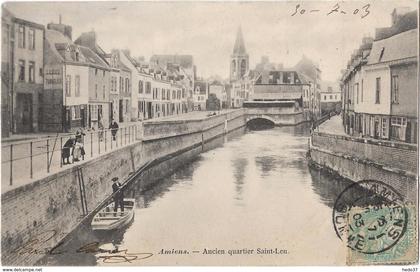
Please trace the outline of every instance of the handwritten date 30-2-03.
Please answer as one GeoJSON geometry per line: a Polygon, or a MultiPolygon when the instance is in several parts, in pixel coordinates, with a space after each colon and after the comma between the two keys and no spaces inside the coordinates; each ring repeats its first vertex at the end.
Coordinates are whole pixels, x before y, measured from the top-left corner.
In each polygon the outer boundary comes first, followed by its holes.
{"type": "Polygon", "coordinates": [[[302,4],[297,4],[291,16],[300,15],[305,15],[311,13],[323,13],[327,16],[335,14],[340,14],[344,15],[349,14],[354,16],[358,16],[362,19],[369,15],[370,13],[370,4],[367,4],[359,8],[354,8],[350,10],[346,9],[348,10],[342,8],[339,3],[336,3],[332,8],[323,11],[319,9],[305,9],[302,4]]]}

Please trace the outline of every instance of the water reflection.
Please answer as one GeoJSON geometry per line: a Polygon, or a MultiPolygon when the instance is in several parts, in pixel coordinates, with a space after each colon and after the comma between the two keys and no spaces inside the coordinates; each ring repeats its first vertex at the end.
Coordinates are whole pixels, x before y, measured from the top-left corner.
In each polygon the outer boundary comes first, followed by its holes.
{"type": "Polygon", "coordinates": [[[244,158],[235,158],[232,162],[233,172],[234,170],[235,183],[235,187],[237,195],[236,195],[235,199],[240,200],[242,199],[242,193],[245,176],[246,170],[246,168],[248,164],[248,160],[244,158]]]}
{"type": "Polygon", "coordinates": [[[334,204],[337,199],[339,195],[344,189],[353,183],[351,181],[345,180],[329,174],[318,169],[313,168],[309,168],[309,172],[311,177],[312,183],[312,190],[319,196],[321,201],[330,208],[334,208],[334,204]]]}
{"type": "MultiPolygon", "coordinates": [[[[101,244],[112,243],[126,248],[132,252],[154,252],[154,257],[135,265],[251,265],[260,264],[261,258],[229,257],[220,259],[203,256],[162,256],[156,253],[166,247],[192,250],[205,248],[272,247],[284,246],[294,254],[291,258],[279,259],[275,256],[264,256],[264,264],[275,264],[292,265],[304,254],[309,257],[303,262],[298,260],[298,264],[335,264],[324,251],[319,251],[320,243],[345,260],[345,250],[330,225],[324,225],[331,220],[331,209],[337,196],[349,184],[334,177],[326,175],[308,167],[306,157],[308,134],[308,127],[298,126],[296,127],[276,127],[270,130],[250,131],[238,130],[223,137],[219,137],[205,144],[201,153],[201,146],[166,162],[164,166],[168,169],[166,177],[154,181],[153,185],[144,190],[143,182],[152,180],[159,174],[156,170],[144,175],[126,191],[126,195],[136,199],[136,218],[126,229],[102,237],[86,226],[82,226],[70,236],[63,248],[67,250],[77,248],[90,241],[98,240],[101,244]],[[318,235],[301,235],[316,230],[318,235]]],[[[89,265],[100,264],[94,254],[75,255],[71,253],[62,256],[49,256],[44,262],[55,265],[89,265]]]]}
{"type": "Polygon", "coordinates": [[[269,176],[270,172],[276,170],[276,166],[280,163],[283,162],[278,160],[274,157],[272,156],[260,156],[262,157],[257,157],[255,158],[255,162],[256,166],[260,169],[262,178],[263,177],[265,177],[269,176]]]}

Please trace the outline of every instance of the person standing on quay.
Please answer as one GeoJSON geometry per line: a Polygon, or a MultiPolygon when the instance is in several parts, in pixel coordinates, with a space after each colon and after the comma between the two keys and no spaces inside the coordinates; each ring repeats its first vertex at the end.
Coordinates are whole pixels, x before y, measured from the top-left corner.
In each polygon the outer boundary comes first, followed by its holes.
{"type": "Polygon", "coordinates": [[[115,142],[116,139],[116,135],[118,131],[119,127],[116,121],[114,120],[113,120],[109,128],[111,129],[111,131],[112,137],[115,142]]]}
{"type": "Polygon", "coordinates": [[[71,136],[65,143],[62,149],[62,161],[63,165],[70,164],[70,159],[69,159],[72,152],[72,148],[74,148],[75,139],[71,136]]]}
{"type": "Polygon", "coordinates": [[[114,216],[116,216],[116,213],[119,205],[121,212],[124,212],[124,195],[122,190],[120,190],[122,187],[121,183],[118,181],[118,177],[113,177],[115,178],[112,178],[113,183],[112,186],[114,197],[114,216]]]}

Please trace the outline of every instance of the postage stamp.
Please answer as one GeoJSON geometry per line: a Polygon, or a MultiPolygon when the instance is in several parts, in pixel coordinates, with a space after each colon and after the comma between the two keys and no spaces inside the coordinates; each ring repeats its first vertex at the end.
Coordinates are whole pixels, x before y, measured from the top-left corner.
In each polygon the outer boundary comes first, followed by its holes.
{"type": "Polygon", "coordinates": [[[347,265],[380,264],[407,264],[416,262],[417,256],[416,250],[417,246],[416,231],[416,223],[415,205],[406,202],[401,194],[391,186],[380,181],[374,180],[362,180],[362,181],[352,184],[343,190],[336,200],[333,211],[333,218],[334,228],[338,237],[342,240],[348,249],[346,259],[347,265]]]}

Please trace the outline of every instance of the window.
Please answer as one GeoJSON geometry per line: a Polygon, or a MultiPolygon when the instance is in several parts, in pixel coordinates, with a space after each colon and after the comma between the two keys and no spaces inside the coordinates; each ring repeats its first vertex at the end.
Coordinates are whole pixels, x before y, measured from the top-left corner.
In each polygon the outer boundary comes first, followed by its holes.
{"type": "Polygon", "coordinates": [[[182,98],[185,98],[186,94],[186,92],[184,88],[182,91],[182,98]]]}
{"type": "Polygon", "coordinates": [[[176,99],[176,92],[177,91],[173,90],[172,95],[172,99],[176,99]]]}
{"type": "Polygon", "coordinates": [[[97,67],[96,69],[95,67],[95,77],[97,75],[98,71],[97,67]]]}
{"type": "Polygon", "coordinates": [[[406,133],[407,119],[404,117],[392,117],[391,120],[391,138],[394,139],[405,141],[406,139],[406,133]]]}
{"type": "Polygon", "coordinates": [[[399,100],[399,88],[398,75],[393,75],[391,79],[391,84],[392,92],[391,90],[392,98],[392,103],[397,104],[398,104],[399,100]]]}
{"type": "Polygon", "coordinates": [[[356,92],[356,104],[360,103],[359,102],[359,84],[357,83],[355,84],[356,92]]]}
{"type": "Polygon", "coordinates": [[[99,85],[95,84],[95,98],[98,98],[98,86],[99,85]]]}
{"type": "Polygon", "coordinates": [[[68,75],[66,77],[66,96],[71,96],[71,77],[72,76],[68,75]]]}
{"type": "Polygon", "coordinates": [[[388,119],[386,118],[382,118],[382,124],[381,129],[382,127],[382,134],[381,132],[382,138],[386,138],[384,139],[388,138],[388,119]]]}
{"type": "Polygon", "coordinates": [[[119,82],[120,80],[119,85],[119,92],[122,93],[123,91],[123,78],[120,76],[119,80],[120,78],[119,82]]]}
{"type": "Polygon", "coordinates": [[[324,97],[324,101],[328,100],[327,99],[325,94],[324,97]]]}
{"type": "Polygon", "coordinates": [[[332,94],[331,96],[330,94],[330,100],[334,99],[333,98],[332,94]]]}
{"type": "Polygon", "coordinates": [[[142,94],[143,92],[143,83],[140,79],[138,85],[138,90],[139,94],[142,94]]]}
{"type": "Polygon", "coordinates": [[[376,79],[376,88],[375,103],[378,104],[380,103],[380,99],[381,85],[381,78],[379,77],[377,78],[376,79]]]}
{"type": "Polygon", "coordinates": [[[72,113],[72,120],[76,120],[81,119],[81,115],[80,112],[81,110],[80,105],[75,105],[77,106],[73,106],[71,107],[72,113]]]}
{"type": "Polygon", "coordinates": [[[151,92],[151,82],[146,82],[146,88],[145,92],[146,90],[146,94],[150,94],[151,92]]]}
{"type": "Polygon", "coordinates": [[[24,81],[25,79],[25,61],[23,60],[19,60],[19,78],[18,76],[19,81],[24,81]]]}
{"type": "Polygon", "coordinates": [[[91,105],[91,113],[90,111],[91,120],[98,120],[98,105],[91,105]]]}
{"type": "Polygon", "coordinates": [[[28,49],[33,50],[35,49],[35,33],[34,29],[29,29],[28,32],[28,49]]]}
{"type": "Polygon", "coordinates": [[[105,77],[105,70],[103,70],[103,77],[105,77]]]}
{"type": "Polygon", "coordinates": [[[169,99],[170,101],[171,95],[170,96],[170,91],[168,88],[167,93],[167,97],[166,95],[168,101],[169,99]]]}
{"type": "Polygon", "coordinates": [[[43,68],[39,68],[39,76],[42,77],[43,77],[43,68]]]}
{"type": "Polygon", "coordinates": [[[364,82],[362,79],[361,93],[361,102],[363,102],[363,98],[364,86],[364,82]]]}
{"type": "Polygon", "coordinates": [[[19,25],[18,34],[18,47],[21,48],[25,48],[25,27],[23,25],[19,25]]]}
{"type": "Polygon", "coordinates": [[[78,97],[80,96],[80,77],[81,76],[77,75],[75,77],[75,96],[78,97]]]}
{"type": "Polygon", "coordinates": [[[34,82],[35,80],[35,62],[30,61],[29,64],[29,82],[34,82]]]}
{"type": "Polygon", "coordinates": [[[103,98],[105,101],[106,97],[106,88],[104,84],[103,86],[103,98]]]}
{"type": "Polygon", "coordinates": [[[161,91],[162,96],[162,100],[165,100],[165,92],[166,94],[165,89],[162,89],[162,93],[161,91]]]}
{"type": "Polygon", "coordinates": [[[129,93],[129,78],[126,78],[125,81],[125,92],[129,93]]]}

